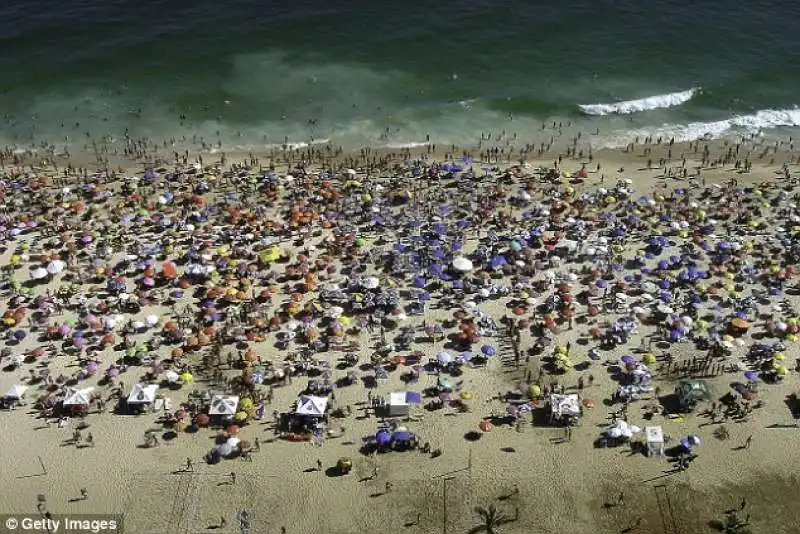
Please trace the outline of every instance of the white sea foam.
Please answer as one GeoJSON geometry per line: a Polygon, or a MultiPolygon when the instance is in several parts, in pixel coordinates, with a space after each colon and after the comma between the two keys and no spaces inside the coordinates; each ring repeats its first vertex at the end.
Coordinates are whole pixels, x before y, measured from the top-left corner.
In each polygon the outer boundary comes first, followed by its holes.
{"type": "Polygon", "coordinates": [[[755,113],[746,115],[739,115],[728,119],[708,122],[694,122],[686,124],[666,124],[649,128],[641,128],[617,133],[606,139],[602,145],[609,148],[624,146],[637,138],[642,139],[649,136],[670,139],[674,138],[676,142],[690,141],[705,138],[719,138],[734,134],[759,134],[766,130],[778,128],[787,128],[800,127],[800,108],[775,110],[771,109],[761,110],[755,113]]]}
{"type": "Polygon", "coordinates": [[[613,103],[606,103],[579,105],[579,107],[585,114],[589,115],[602,116],[612,114],[616,114],[625,115],[650,110],[668,108],[678,106],[690,100],[693,96],[699,92],[700,88],[693,88],[688,90],[658,95],[632,100],[613,103]]]}
{"type": "Polygon", "coordinates": [[[428,142],[399,142],[395,143],[389,143],[380,148],[397,149],[405,149],[423,147],[431,144],[428,142]]]}

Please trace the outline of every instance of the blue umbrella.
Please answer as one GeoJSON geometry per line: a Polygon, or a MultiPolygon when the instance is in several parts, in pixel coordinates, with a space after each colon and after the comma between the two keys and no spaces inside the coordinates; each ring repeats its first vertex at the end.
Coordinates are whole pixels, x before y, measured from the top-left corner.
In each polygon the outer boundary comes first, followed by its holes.
{"type": "Polygon", "coordinates": [[[375,439],[376,443],[380,446],[387,446],[391,442],[392,436],[388,431],[384,430],[379,430],[375,435],[375,439]]]}
{"type": "Polygon", "coordinates": [[[412,440],[413,436],[414,435],[410,432],[406,431],[402,431],[398,432],[395,432],[391,438],[397,441],[408,441],[412,440]]]}
{"type": "Polygon", "coordinates": [[[623,357],[622,355],[621,361],[626,364],[634,363],[634,361],[635,361],[633,357],[629,355],[624,355],[623,357]]]}
{"type": "Polygon", "coordinates": [[[413,278],[412,282],[412,286],[415,288],[420,289],[425,287],[426,283],[426,279],[422,276],[417,276],[413,278]]]}
{"type": "Polygon", "coordinates": [[[606,288],[607,286],[607,281],[603,279],[598,279],[595,283],[596,287],[602,289],[606,288]]]}
{"type": "Polygon", "coordinates": [[[426,292],[422,292],[418,295],[418,299],[423,302],[430,300],[430,294],[426,292]]]}
{"type": "Polygon", "coordinates": [[[442,264],[435,263],[428,265],[428,270],[430,273],[437,274],[441,274],[444,270],[444,268],[442,264]]]}
{"type": "Polygon", "coordinates": [[[488,356],[492,356],[496,354],[496,350],[493,346],[489,345],[484,345],[481,347],[481,351],[484,355],[488,356]]]}

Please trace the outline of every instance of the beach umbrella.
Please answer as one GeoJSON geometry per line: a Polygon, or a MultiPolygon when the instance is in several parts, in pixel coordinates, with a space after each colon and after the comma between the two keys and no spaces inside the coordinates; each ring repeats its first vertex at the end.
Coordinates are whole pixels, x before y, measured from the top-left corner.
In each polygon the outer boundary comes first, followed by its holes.
{"type": "Polygon", "coordinates": [[[446,352],[442,351],[438,353],[437,353],[436,357],[438,362],[442,364],[446,364],[451,363],[452,359],[451,355],[446,352]]]}
{"type": "Polygon", "coordinates": [[[48,271],[45,268],[39,267],[30,271],[30,278],[33,280],[41,280],[45,278],[49,275],[48,271]]]}
{"type": "Polygon", "coordinates": [[[481,351],[484,355],[489,356],[494,356],[496,353],[496,348],[490,345],[484,345],[481,347],[481,351]]]}
{"type": "Polygon", "coordinates": [[[46,269],[47,273],[51,275],[55,275],[63,271],[66,266],[65,262],[57,259],[52,261],[47,265],[46,269]]]}
{"type": "Polygon", "coordinates": [[[492,430],[493,426],[491,422],[487,420],[482,420],[478,425],[480,430],[484,432],[489,432],[492,430]]]}
{"type": "Polygon", "coordinates": [[[381,430],[376,433],[374,437],[376,442],[380,447],[384,447],[388,446],[392,439],[392,436],[390,432],[386,430],[381,430]]]}
{"type": "Polygon", "coordinates": [[[192,382],[193,380],[193,375],[188,372],[184,372],[179,375],[179,380],[185,383],[192,382]]]}
{"type": "Polygon", "coordinates": [[[239,434],[240,430],[239,426],[238,426],[234,424],[230,424],[226,429],[226,433],[229,435],[235,435],[239,434]]]}
{"type": "Polygon", "coordinates": [[[473,269],[473,263],[466,257],[461,256],[456,258],[452,261],[452,265],[454,269],[460,272],[467,272],[473,269]]]}

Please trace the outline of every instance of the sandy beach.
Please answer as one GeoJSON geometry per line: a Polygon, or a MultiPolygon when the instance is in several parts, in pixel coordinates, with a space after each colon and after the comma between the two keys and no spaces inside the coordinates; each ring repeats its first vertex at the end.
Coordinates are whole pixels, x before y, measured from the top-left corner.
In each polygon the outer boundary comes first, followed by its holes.
{"type": "Polygon", "coordinates": [[[711,533],[733,508],[741,532],[791,533],[800,531],[800,513],[794,506],[800,457],[798,449],[798,344],[773,325],[793,315],[774,308],[784,300],[798,309],[797,273],[789,272],[774,295],[764,290],[773,259],[783,273],[792,245],[779,245],[797,233],[797,155],[789,140],[776,146],[748,142],[642,143],[629,149],[589,152],[584,141],[560,141],[547,149],[497,153],[481,148],[431,147],[339,153],[334,147],[258,153],[192,151],[170,179],[177,155],[150,147],[133,158],[103,150],[64,157],[21,153],[4,158],[3,222],[9,228],[28,217],[43,223],[14,236],[5,230],[0,265],[20,283],[3,282],[3,311],[28,307],[28,317],[5,326],[0,395],[16,384],[30,386],[19,403],[0,412],[0,449],[6,465],[0,474],[0,513],[37,513],[37,495],[44,495],[50,513],[121,513],[127,534],[239,532],[238,511],[248,510],[251,533],[351,534],[381,530],[414,533],[487,532],[475,507],[496,511],[494,533],[711,533]],[[357,381],[330,394],[323,439],[291,442],[276,433],[272,412],[290,413],[310,378],[299,372],[289,381],[268,378],[252,388],[236,387],[251,370],[242,356],[252,350],[272,377],[290,355],[300,361],[308,324],[286,348],[278,348],[295,314],[289,312],[294,297],[322,338],[334,336],[321,294],[326,284],[373,277],[398,290],[401,310],[416,302],[415,271],[428,273],[422,314],[399,312],[372,323],[348,302],[341,313],[352,320],[341,337],[359,349],[311,351],[310,360],[328,362],[331,382],[356,372],[357,381]],[[515,235],[542,225],[580,243],[581,250],[556,263],[543,256],[486,273],[484,287],[507,286],[493,295],[449,290],[450,277],[437,282],[422,266],[393,272],[384,256],[414,235],[413,229],[361,216],[365,213],[448,224],[444,264],[468,256],[476,266],[464,279],[482,270],[482,246],[505,255],[515,235]],[[638,316],[641,280],[626,282],[624,276],[681,250],[688,244],[709,276],[698,317],[711,313],[725,329],[737,299],[759,292],[747,314],[748,327],[717,344],[725,354],[711,356],[694,342],[713,336],[690,321],[680,339],[668,337],[693,285],[677,280],[678,266],[666,287],[676,311],[659,318],[650,311],[613,347],[598,340],[621,317],[638,316]],[[420,350],[419,363],[459,353],[460,311],[469,318],[476,308],[491,322],[469,350],[494,349],[485,366],[462,362],[447,388],[454,401],[430,410],[439,392],[397,419],[440,456],[413,450],[362,454],[360,448],[384,418],[369,406],[371,398],[438,387],[448,372],[427,367],[409,384],[410,354],[420,350]],[[238,439],[261,445],[248,454],[210,464],[204,460],[227,423],[175,431],[175,412],[191,402],[202,413],[209,403],[189,399],[194,390],[265,399],[262,416],[239,424],[238,439]],[[596,446],[604,431],[623,418],[636,427],[661,426],[669,449],[691,435],[701,438],[688,468],[678,469],[669,457],[649,457],[642,452],[643,432],[616,446],[596,446]],[[233,249],[274,246],[284,258],[264,263],[247,276],[232,269],[217,280],[195,277],[179,296],[170,296],[192,263],[214,264],[233,249]],[[93,387],[108,403],[59,427],[57,416],[44,417],[36,399],[54,396],[62,403],[63,386],[93,387]],[[210,323],[202,302],[209,287],[234,287],[250,303],[272,290],[242,325],[233,311],[210,323]],[[190,332],[175,342],[144,350],[150,363],[129,364],[110,381],[107,371],[125,357],[125,341],[146,345],[185,311],[190,332]],[[628,354],[638,362],[650,355],[648,390],[629,403],[611,401],[620,386],[620,359],[628,354]],[[583,413],[569,429],[546,421],[547,394],[530,395],[532,385],[579,396],[583,413]],[[116,387],[124,399],[137,383],[156,382],[172,408],[133,415],[117,408],[116,387]],[[713,394],[687,414],[672,409],[671,395],[680,379],[705,381],[713,394]],[[574,319],[543,324],[548,313],[536,309],[564,283],[575,297],[574,319]],[[642,224],[631,222],[607,259],[585,255],[615,225],[601,214],[615,212],[618,222],[636,210],[642,224]],[[144,305],[133,311],[97,311],[97,304],[112,297],[107,284],[117,277],[144,305]],[[709,265],[716,242],[747,242],[729,276],[709,265]],[[293,205],[311,206],[326,188],[337,191],[325,206],[339,218],[314,216],[290,228],[293,205]],[[71,294],[38,324],[31,323],[34,296],[54,295],[72,282],[71,294]],[[754,368],[747,354],[753,344],[784,342],[774,368],[754,368]],[[759,372],[757,396],[743,408],[731,383],[743,383],[745,371],[759,372]],[[644,258],[655,229],[676,243],[660,258],[644,258]],[[68,267],[32,283],[30,273],[56,254],[68,267]],[[142,272],[134,263],[151,256],[157,287],[138,291],[142,272]],[[288,273],[325,256],[332,269],[311,278],[288,273]],[[516,394],[534,408],[509,424],[500,424],[516,394]],[[331,252],[336,230],[362,241],[355,252],[331,252]],[[75,351],[72,334],[48,333],[64,323],[86,332],[88,346],[75,351]],[[156,230],[159,213],[203,230],[156,230]],[[456,217],[435,208],[443,204],[468,212],[470,227],[458,229],[456,217]],[[126,271],[95,273],[133,253],[139,256],[126,271]],[[414,334],[408,348],[385,347],[407,326],[414,334]],[[363,378],[373,374],[372,356],[389,372],[366,389],[363,378]],[[195,375],[169,386],[162,378],[166,368],[195,375]],[[223,332],[238,329],[260,333],[224,344],[223,332]],[[597,223],[578,238],[567,217],[597,223]],[[113,326],[79,326],[117,313],[124,318],[113,326]],[[256,190],[260,173],[274,165],[274,183],[256,190]],[[727,395],[733,398],[727,415],[708,413],[727,395]],[[131,243],[160,243],[170,245],[148,255],[131,243]],[[207,342],[196,348],[187,340],[208,326],[207,342]],[[45,368],[51,377],[81,377],[52,384],[36,375],[45,368]],[[352,472],[341,476],[336,467],[340,458],[352,460],[352,472]],[[180,261],[191,248],[214,259],[180,261]],[[336,367],[348,351],[359,357],[355,366],[336,367]],[[122,169],[115,177],[92,178],[99,169],[122,169]],[[127,336],[122,332],[129,320],[146,326],[127,336]],[[177,276],[160,271],[165,261],[176,261],[177,276]],[[159,445],[145,447],[145,434],[152,429],[159,445]],[[759,271],[750,277],[737,269],[746,263],[759,271]],[[700,234],[708,219],[717,219],[712,233],[700,234]],[[77,443],[70,442],[80,422],[86,424],[77,443]],[[607,272],[610,292],[595,282],[607,272]],[[429,336],[424,327],[439,324],[443,331],[429,336]],[[614,302],[614,291],[630,292],[623,302],[614,302]],[[705,238],[713,244],[706,255],[698,245],[705,238]],[[34,288],[12,304],[21,286],[34,288]],[[593,208],[571,213],[578,200],[593,208]],[[631,203],[613,196],[624,187],[631,203]],[[78,183],[95,183],[79,197],[78,183]],[[139,185],[122,196],[132,176],[139,185]],[[543,204],[553,209],[525,218],[543,204]],[[234,238],[255,232],[261,235],[241,242],[234,238]],[[98,241],[114,249],[101,256],[98,241]],[[687,221],[671,232],[669,221],[687,221]],[[565,364],[557,357],[568,346],[565,364]],[[641,197],[661,200],[636,204],[641,197]],[[476,178],[462,178],[473,167],[476,178]]]}

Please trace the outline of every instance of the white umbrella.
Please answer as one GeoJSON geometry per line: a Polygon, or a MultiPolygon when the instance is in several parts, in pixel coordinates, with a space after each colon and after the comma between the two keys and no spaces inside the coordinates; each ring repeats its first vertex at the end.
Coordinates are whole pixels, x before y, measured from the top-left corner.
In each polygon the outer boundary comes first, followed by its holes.
{"type": "Polygon", "coordinates": [[[449,363],[452,359],[452,358],[447,352],[441,351],[443,352],[439,352],[436,356],[438,362],[444,364],[445,364],[449,363]]]}
{"type": "Polygon", "coordinates": [[[11,388],[5,395],[6,398],[13,399],[20,399],[24,394],[29,387],[28,386],[15,384],[11,388]]]}
{"type": "Polygon", "coordinates": [[[53,260],[47,265],[46,270],[49,274],[54,275],[60,273],[65,268],[66,264],[61,260],[53,260]]]}
{"type": "Polygon", "coordinates": [[[376,277],[366,277],[362,282],[362,286],[367,289],[375,289],[379,286],[380,282],[378,278],[376,277]]]}
{"type": "Polygon", "coordinates": [[[452,264],[454,269],[461,272],[465,272],[469,271],[473,269],[473,264],[468,258],[461,256],[462,257],[457,257],[453,260],[452,264]]]}
{"type": "Polygon", "coordinates": [[[179,377],[178,373],[172,370],[168,370],[164,372],[164,378],[167,382],[171,383],[175,383],[179,381],[179,377]]]}
{"type": "Polygon", "coordinates": [[[148,327],[152,327],[158,324],[159,320],[158,316],[154,314],[153,314],[146,316],[145,321],[148,327]]]}
{"type": "Polygon", "coordinates": [[[47,277],[49,273],[45,268],[39,267],[34,269],[30,273],[30,278],[34,280],[39,280],[43,279],[47,277]]]}
{"type": "Polygon", "coordinates": [[[344,309],[338,306],[333,306],[326,311],[326,315],[330,318],[334,318],[334,319],[339,317],[344,313],[344,309]]]}

